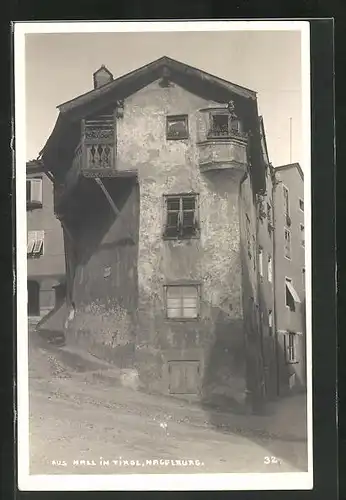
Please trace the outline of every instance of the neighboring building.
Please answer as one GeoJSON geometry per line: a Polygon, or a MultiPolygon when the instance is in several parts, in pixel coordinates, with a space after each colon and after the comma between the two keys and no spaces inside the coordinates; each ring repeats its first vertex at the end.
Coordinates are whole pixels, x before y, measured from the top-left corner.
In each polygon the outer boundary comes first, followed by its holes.
{"type": "Polygon", "coordinates": [[[53,185],[52,181],[44,171],[42,163],[37,160],[27,162],[26,169],[27,223],[27,262],[28,316],[39,319],[43,317],[64,299],[65,257],[61,224],[56,218],[54,212],[53,185]]]}
{"type": "Polygon", "coordinates": [[[257,279],[258,287],[258,302],[260,321],[260,334],[262,341],[262,354],[264,375],[265,391],[265,395],[270,399],[275,399],[279,393],[277,350],[276,341],[275,307],[274,286],[275,258],[274,254],[275,242],[274,213],[274,201],[275,179],[274,170],[270,162],[267,147],[263,120],[262,117],[260,121],[261,127],[262,152],[266,168],[265,183],[265,187],[263,192],[257,194],[256,216],[257,220],[257,243],[258,275],[257,279]]]}
{"type": "MultiPolygon", "coordinates": [[[[272,229],[267,225],[261,229],[258,220],[258,195],[271,191],[271,166],[266,158],[263,125],[258,115],[256,93],[169,58],[164,57],[115,80],[103,65],[94,75],[94,90],[59,106],[60,113],[56,125],[41,154],[45,168],[55,179],[55,211],[63,224],[67,267],[67,301],[69,313],[66,323],[66,341],[82,344],[91,352],[124,367],[136,367],[143,385],[148,391],[199,398],[210,400],[221,395],[238,402],[247,394],[254,407],[260,407],[268,391],[265,386],[270,382],[264,360],[263,337],[272,337],[274,329],[263,316],[262,294],[273,300],[272,284],[259,283],[258,237],[266,251],[261,265],[267,281],[271,267],[268,257],[274,258],[272,229]]],[[[265,311],[271,311],[274,322],[274,307],[265,311]]]]}
{"type": "Polygon", "coordinates": [[[280,377],[280,386],[284,392],[305,388],[306,384],[306,347],[305,316],[305,233],[304,210],[304,176],[299,163],[293,163],[275,168],[276,183],[274,200],[275,220],[275,286],[276,326],[278,334],[280,377]]]}

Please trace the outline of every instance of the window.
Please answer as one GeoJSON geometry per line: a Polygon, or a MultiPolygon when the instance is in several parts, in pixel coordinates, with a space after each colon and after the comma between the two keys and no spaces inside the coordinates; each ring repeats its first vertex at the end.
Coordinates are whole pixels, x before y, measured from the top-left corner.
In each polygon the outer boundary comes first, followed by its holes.
{"type": "Polygon", "coordinates": [[[198,235],[198,218],[197,195],[174,195],[165,197],[166,209],[166,222],[164,234],[165,238],[190,238],[198,235]]]}
{"type": "Polygon", "coordinates": [[[269,335],[272,336],[273,332],[273,317],[272,310],[269,310],[268,313],[268,323],[269,331],[269,335]]]}
{"type": "Polygon", "coordinates": [[[268,255],[268,281],[271,282],[273,281],[273,274],[272,259],[270,255],[268,255]]]}
{"type": "Polygon", "coordinates": [[[268,202],[267,205],[267,216],[268,224],[272,224],[272,208],[270,204],[268,202]]]}
{"type": "Polygon", "coordinates": [[[263,251],[260,247],[258,253],[259,266],[259,270],[260,276],[264,277],[263,276],[263,251]]]}
{"type": "Polygon", "coordinates": [[[33,206],[42,207],[42,179],[40,178],[34,178],[30,179],[26,179],[26,189],[27,205],[29,206],[33,206]]]}
{"type": "Polygon", "coordinates": [[[285,278],[285,289],[286,305],[293,313],[295,310],[295,304],[301,302],[299,296],[294,287],[291,279],[289,278],[285,278]]]}
{"type": "Polygon", "coordinates": [[[247,249],[249,258],[251,259],[252,255],[251,248],[251,238],[250,223],[250,219],[247,213],[246,216],[246,229],[247,245],[247,249]]]}
{"type": "Polygon", "coordinates": [[[301,211],[304,211],[304,201],[301,199],[299,199],[299,207],[301,211]]]}
{"type": "Polygon", "coordinates": [[[291,234],[289,230],[285,228],[284,233],[285,239],[284,254],[286,258],[291,259],[291,234]]]}
{"type": "Polygon", "coordinates": [[[166,124],[166,135],[167,139],[176,139],[180,140],[188,138],[188,115],[182,115],[180,116],[168,116],[166,124]]]}
{"type": "Polygon", "coordinates": [[[305,247],[305,231],[304,224],[300,224],[300,236],[301,246],[304,247],[305,247]]]}
{"type": "Polygon", "coordinates": [[[289,194],[288,189],[284,186],[283,187],[284,206],[284,212],[285,216],[289,216],[289,194]]]}
{"type": "Polygon", "coordinates": [[[166,287],[166,310],[167,318],[179,320],[184,319],[198,319],[199,310],[199,289],[198,285],[170,285],[166,287]]]}
{"type": "Polygon", "coordinates": [[[302,268],[302,280],[303,290],[305,290],[305,268],[302,268]]]}
{"type": "Polygon", "coordinates": [[[296,334],[289,332],[286,336],[286,358],[288,363],[296,363],[296,334]]]}
{"type": "Polygon", "coordinates": [[[239,134],[241,131],[241,127],[240,120],[232,114],[228,113],[216,113],[211,115],[210,120],[210,128],[209,132],[208,137],[214,138],[221,137],[227,137],[233,134],[239,134]]]}
{"type": "Polygon", "coordinates": [[[39,257],[43,255],[44,245],[44,231],[30,231],[28,232],[27,241],[27,256],[30,257],[39,257]]]}

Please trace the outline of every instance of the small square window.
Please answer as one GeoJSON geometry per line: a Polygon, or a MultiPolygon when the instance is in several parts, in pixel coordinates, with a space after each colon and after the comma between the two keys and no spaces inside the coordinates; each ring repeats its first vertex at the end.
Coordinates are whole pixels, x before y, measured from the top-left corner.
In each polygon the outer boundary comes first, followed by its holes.
{"type": "Polygon", "coordinates": [[[199,285],[170,285],[165,287],[166,289],[166,314],[168,319],[179,320],[188,320],[197,319],[199,314],[199,285]]]}
{"type": "Polygon", "coordinates": [[[30,207],[42,207],[42,178],[31,178],[26,180],[26,189],[27,205],[30,207]]]}
{"type": "Polygon", "coordinates": [[[299,207],[301,211],[304,211],[304,201],[301,199],[299,199],[299,207]]]}
{"type": "Polygon", "coordinates": [[[27,257],[34,258],[35,258],[39,257],[43,255],[44,243],[44,231],[29,231],[27,237],[27,257]]]}
{"type": "Polygon", "coordinates": [[[168,116],[167,118],[166,131],[166,135],[167,139],[173,139],[180,140],[188,138],[188,115],[182,115],[180,116],[168,116]]]}
{"type": "Polygon", "coordinates": [[[164,236],[167,238],[175,238],[179,239],[195,237],[198,236],[198,218],[197,195],[192,195],[180,195],[166,196],[166,220],[164,232],[164,236]]]}

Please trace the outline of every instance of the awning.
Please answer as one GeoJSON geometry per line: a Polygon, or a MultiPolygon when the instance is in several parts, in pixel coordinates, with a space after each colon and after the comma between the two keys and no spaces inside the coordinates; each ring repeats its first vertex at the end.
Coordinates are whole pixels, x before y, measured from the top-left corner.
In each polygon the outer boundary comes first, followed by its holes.
{"type": "Polygon", "coordinates": [[[286,282],[286,286],[294,301],[294,302],[299,303],[301,303],[301,301],[298,294],[295,289],[291,282],[287,281],[286,282]]]}

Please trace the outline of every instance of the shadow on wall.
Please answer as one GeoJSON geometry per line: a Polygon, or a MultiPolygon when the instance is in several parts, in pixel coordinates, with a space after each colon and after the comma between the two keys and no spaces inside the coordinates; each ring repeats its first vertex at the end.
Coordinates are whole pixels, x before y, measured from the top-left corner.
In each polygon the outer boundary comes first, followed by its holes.
{"type": "Polygon", "coordinates": [[[215,317],[214,328],[214,339],[205,363],[205,367],[201,390],[202,398],[202,404],[206,409],[207,407],[227,409],[234,411],[242,411],[246,386],[245,385],[245,347],[243,327],[243,321],[241,318],[235,319],[230,318],[225,312],[218,308],[214,308],[215,317]]]}
{"type": "Polygon", "coordinates": [[[75,304],[67,325],[67,334],[69,342],[79,344],[96,356],[111,362],[121,367],[128,366],[133,358],[134,352],[134,336],[131,332],[137,301],[137,272],[138,206],[138,187],[134,179],[102,179],[103,183],[107,191],[106,195],[93,179],[84,179],[83,188],[76,201],[77,205],[69,207],[70,221],[69,227],[72,237],[69,248],[70,264],[70,287],[69,304],[75,304]]]}
{"type": "Polygon", "coordinates": [[[131,229],[125,227],[125,221],[122,220],[122,210],[132,191],[134,185],[133,180],[124,179],[116,180],[103,179],[104,184],[111,197],[114,201],[119,214],[115,213],[105,195],[96,183],[94,179],[84,179],[84,190],[77,200],[77,204],[72,213],[70,229],[75,238],[76,266],[81,265],[85,266],[97,249],[105,236],[117,218],[119,219],[119,234],[122,236],[116,241],[111,243],[111,245],[123,246],[135,243],[131,229]]]}
{"type": "Polygon", "coordinates": [[[230,191],[230,186],[237,186],[239,181],[239,170],[230,168],[226,170],[212,170],[203,172],[203,177],[209,186],[210,191],[216,194],[222,198],[228,198],[230,191]]]}

